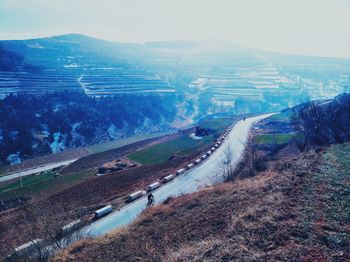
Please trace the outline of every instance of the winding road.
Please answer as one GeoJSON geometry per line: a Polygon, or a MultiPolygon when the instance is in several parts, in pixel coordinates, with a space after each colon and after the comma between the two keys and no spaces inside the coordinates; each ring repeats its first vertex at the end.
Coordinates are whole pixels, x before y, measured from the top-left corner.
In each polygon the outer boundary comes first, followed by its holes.
{"type": "MultiPolygon", "coordinates": [[[[232,164],[236,166],[244,150],[247,139],[247,136],[253,123],[274,114],[266,114],[258,116],[245,119],[245,121],[241,120],[236,123],[227,137],[225,141],[206,161],[176,178],[153,192],[157,204],[160,203],[172,196],[178,196],[182,194],[194,192],[202,188],[222,181],[222,177],[220,174],[220,164],[225,158],[225,151],[228,147],[233,152],[232,157],[232,164]]],[[[147,197],[142,197],[103,218],[89,225],[86,231],[93,236],[99,236],[119,227],[124,226],[130,223],[145,209],[147,201],[147,197]]]]}

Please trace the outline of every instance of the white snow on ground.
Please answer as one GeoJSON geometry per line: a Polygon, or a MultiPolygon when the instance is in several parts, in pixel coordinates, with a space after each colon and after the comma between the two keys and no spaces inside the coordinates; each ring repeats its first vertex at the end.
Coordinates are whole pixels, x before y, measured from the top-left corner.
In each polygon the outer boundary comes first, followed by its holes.
{"type": "Polygon", "coordinates": [[[204,138],[203,137],[197,136],[194,134],[196,133],[192,133],[188,136],[191,138],[196,140],[200,140],[204,138]]]}
{"type": "Polygon", "coordinates": [[[108,129],[107,131],[109,136],[111,139],[115,139],[119,138],[119,135],[118,130],[114,124],[111,124],[108,129]]]}
{"type": "Polygon", "coordinates": [[[38,43],[29,44],[27,43],[26,45],[31,48],[41,49],[45,49],[45,47],[44,47],[38,43]]]}
{"type": "Polygon", "coordinates": [[[63,67],[68,68],[75,68],[80,67],[75,63],[71,63],[73,64],[63,65],[63,67]]]}
{"type": "Polygon", "coordinates": [[[51,150],[54,154],[55,153],[59,152],[65,149],[65,147],[64,143],[65,139],[64,134],[63,136],[60,132],[56,132],[53,134],[54,140],[50,145],[51,150]]]}
{"type": "Polygon", "coordinates": [[[21,163],[21,159],[18,151],[17,153],[11,154],[8,156],[6,160],[11,164],[9,165],[13,165],[21,163]]]}

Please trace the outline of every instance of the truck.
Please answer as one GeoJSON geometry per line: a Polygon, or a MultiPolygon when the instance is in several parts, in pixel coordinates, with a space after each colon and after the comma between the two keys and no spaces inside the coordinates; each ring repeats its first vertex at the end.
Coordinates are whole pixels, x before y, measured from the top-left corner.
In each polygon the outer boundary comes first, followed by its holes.
{"type": "Polygon", "coordinates": [[[182,168],[180,169],[175,173],[178,175],[182,174],[186,171],[184,170],[186,169],[182,168]]]}
{"type": "Polygon", "coordinates": [[[137,191],[133,193],[128,196],[127,202],[130,202],[135,200],[143,196],[146,192],[141,190],[139,191],[137,191]]]}
{"type": "Polygon", "coordinates": [[[173,180],[175,176],[171,174],[166,176],[165,176],[162,181],[164,182],[162,183],[166,183],[172,180],[172,178],[173,180]]]}
{"type": "Polygon", "coordinates": [[[113,210],[111,205],[108,205],[104,207],[95,211],[95,217],[93,218],[98,219],[112,212],[113,210]]]}
{"type": "Polygon", "coordinates": [[[81,220],[79,219],[73,221],[68,224],[64,225],[61,229],[60,235],[61,234],[63,236],[75,230],[79,227],[80,227],[81,223],[81,220]]]}
{"type": "Polygon", "coordinates": [[[20,256],[24,254],[29,252],[33,252],[40,244],[43,240],[41,239],[35,239],[31,241],[24,244],[20,246],[15,248],[15,254],[19,256],[20,256]]]}
{"type": "Polygon", "coordinates": [[[194,167],[194,164],[192,162],[190,165],[189,163],[186,167],[188,170],[194,167]]]}
{"type": "Polygon", "coordinates": [[[160,187],[161,185],[161,183],[157,181],[158,182],[151,183],[153,184],[148,185],[146,189],[148,193],[149,192],[152,191],[160,187]]]}

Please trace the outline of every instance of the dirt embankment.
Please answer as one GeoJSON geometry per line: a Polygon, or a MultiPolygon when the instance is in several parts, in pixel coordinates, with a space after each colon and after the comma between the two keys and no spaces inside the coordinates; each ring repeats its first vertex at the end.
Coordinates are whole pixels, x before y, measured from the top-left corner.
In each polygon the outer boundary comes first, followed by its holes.
{"type": "Polygon", "coordinates": [[[254,177],[232,183],[219,185],[196,193],[169,200],[164,204],[146,210],[136,222],[126,228],[97,239],[83,241],[75,244],[67,250],[56,256],[52,261],[350,261],[350,227],[349,223],[350,201],[350,165],[347,160],[350,153],[350,144],[331,147],[322,151],[306,153],[290,158],[286,157],[277,161],[269,161],[268,169],[254,177]]]}

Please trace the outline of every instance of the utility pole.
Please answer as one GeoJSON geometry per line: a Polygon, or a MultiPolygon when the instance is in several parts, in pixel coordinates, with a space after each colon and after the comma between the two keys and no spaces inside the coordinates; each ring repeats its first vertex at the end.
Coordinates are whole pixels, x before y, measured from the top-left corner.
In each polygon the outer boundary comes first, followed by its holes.
{"type": "Polygon", "coordinates": [[[20,165],[20,180],[21,188],[23,188],[22,176],[22,172],[23,164],[22,162],[20,165]]]}

